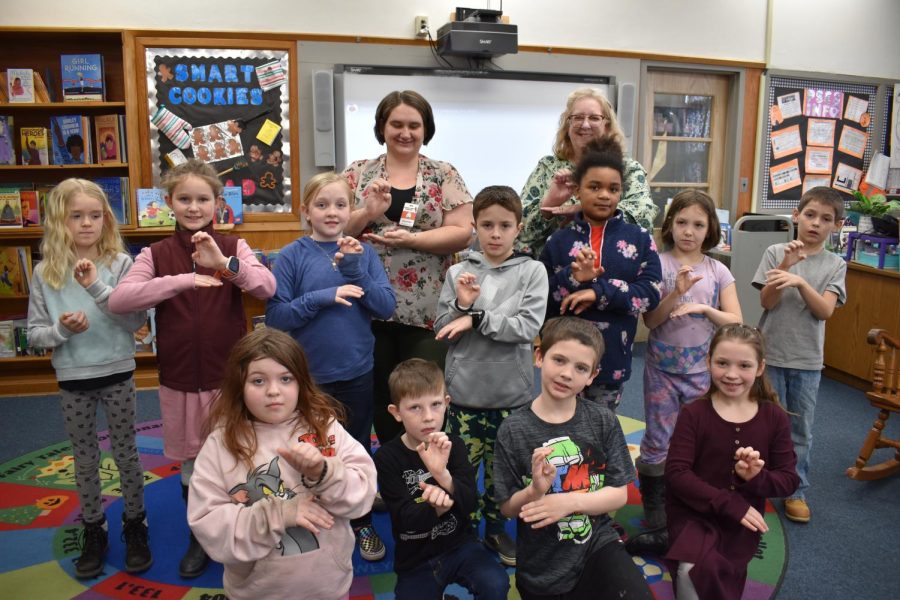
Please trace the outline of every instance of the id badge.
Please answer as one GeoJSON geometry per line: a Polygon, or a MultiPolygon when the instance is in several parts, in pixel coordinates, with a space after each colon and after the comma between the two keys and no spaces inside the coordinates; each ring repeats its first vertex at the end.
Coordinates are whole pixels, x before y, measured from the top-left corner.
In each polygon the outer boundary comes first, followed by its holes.
{"type": "Polygon", "coordinates": [[[415,223],[418,207],[417,203],[404,203],[403,209],[399,221],[399,225],[405,227],[413,227],[415,223]]]}

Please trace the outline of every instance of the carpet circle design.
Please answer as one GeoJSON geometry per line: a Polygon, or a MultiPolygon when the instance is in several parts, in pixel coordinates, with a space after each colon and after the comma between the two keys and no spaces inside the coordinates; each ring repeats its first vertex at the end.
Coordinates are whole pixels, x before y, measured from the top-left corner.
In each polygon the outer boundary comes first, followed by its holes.
{"type": "MultiPolygon", "coordinates": [[[[0,465],[0,596],[7,598],[40,598],[44,600],[88,600],[150,598],[160,600],[226,600],[222,585],[222,566],[213,562],[200,578],[185,581],[178,574],[178,563],[188,544],[188,533],[181,494],[179,464],[162,455],[162,421],[150,421],[136,425],[137,442],[145,475],[145,499],[154,564],[147,572],[132,576],[124,571],[124,544],[121,539],[122,500],[117,469],[112,457],[106,432],[101,432],[101,482],[104,509],[109,523],[109,547],[105,571],[94,580],[75,579],[74,561],[80,553],[80,512],[74,477],[74,464],[68,440],[39,449],[0,465]]],[[[743,600],[766,600],[776,593],[787,564],[786,537],[779,515],[768,502],[765,518],[769,527],[750,566],[743,600]]],[[[375,512],[373,521],[388,550],[384,560],[372,563],[361,560],[356,549],[353,560],[355,578],[349,595],[352,600],[386,600],[394,598],[393,545],[388,514],[375,512]]],[[[634,557],[635,564],[642,570],[657,600],[674,600],[670,574],[658,557],[634,557]]],[[[631,484],[627,503],[614,517],[631,536],[641,529],[642,509],[638,490],[631,484]]],[[[636,456],[644,426],[641,421],[619,416],[632,456],[636,456]]],[[[466,590],[453,584],[445,593],[461,600],[472,597],[466,590]]],[[[510,599],[519,600],[514,584],[515,570],[508,569],[513,584],[510,599]]],[[[514,536],[515,526],[511,521],[507,530],[514,536]]]]}

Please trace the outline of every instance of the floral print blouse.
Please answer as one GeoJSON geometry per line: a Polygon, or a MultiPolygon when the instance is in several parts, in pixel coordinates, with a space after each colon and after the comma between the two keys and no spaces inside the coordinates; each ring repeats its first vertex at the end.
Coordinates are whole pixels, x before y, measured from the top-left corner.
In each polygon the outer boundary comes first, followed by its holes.
{"type": "MultiPolygon", "coordinates": [[[[409,325],[432,329],[445,274],[452,262],[452,255],[437,255],[408,248],[388,247],[378,244],[373,244],[379,254],[397,298],[396,310],[390,320],[409,325]]],[[[420,154],[414,200],[419,207],[411,232],[428,231],[442,226],[444,213],[464,204],[473,202],[460,173],[449,163],[430,159],[420,154]]],[[[343,172],[355,194],[356,208],[364,207],[371,182],[377,178],[387,179],[385,164],[386,154],[374,159],[357,161],[349,165],[343,172]]],[[[380,234],[399,225],[383,214],[379,219],[368,224],[362,233],[380,234]]]]}
{"type": "MultiPolygon", "coordinates": [[[[523,207],[523,229],[518,238],[516,246],[517,251],[529,253],[535,257],[539,257],[547,238],[555,231],[565,226],[570,221],[564,217],[543,218],[540,209],[540,203],[547,191],[556,172],[562,169],[575,170],[575,165],[571,161],[550,155],[540,159],[536,167],[529,177],[520,195],[523,207]]],[[[624,214],[625,220],[651,231],[658,211],[651,197],[646,172],[640,163],[628,157],[624,157],[623,193],[618,206],[624,214]]],[[[578,201],[573,195],[563,204],[574,204],[578,201]]]]}

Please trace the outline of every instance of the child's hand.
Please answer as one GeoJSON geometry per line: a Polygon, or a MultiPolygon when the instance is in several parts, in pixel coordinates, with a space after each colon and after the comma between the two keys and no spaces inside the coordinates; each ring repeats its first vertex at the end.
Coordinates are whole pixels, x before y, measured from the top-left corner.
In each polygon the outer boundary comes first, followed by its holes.
{"type": "Polygon", "coordinates": [[[390,184],[384,178],[379,178],[372,181],[368,187],[363,193],[365,200],[365,209],[370,221],[373,221],[381,217],[390,206],[392,201],[390,184]]]}
{"type": "Polygon", "coordinates": [[[423,463],[432,476],[437,478],[441,476],[445,473],[447,466],[452,445],[446,433],[439,431],[434,431],[429,434],[424,441],[417,446],[416,450],[423,463]]]}
{"type": "Polygon", "coordinates": [[[519,516],[524,522],[529,523],[533,529],[541,528],[555,523],[572,512],[568,505],[568,499],[565,494],[552,494],[544,496],[538,500],[525,504],[521,510],[519,516]]]}
{"type": "Polygon", "coordinates": [[[334,524],[334,517],[323,507],[319,504],[314,496],[310,495],[303,495],[297,497],[296,525],[304,528],[317,535],[320,533],[318,528],[331,529],[334,524]]]}
{"type": "Polygon", "coordinates": [[[335,296],[335,303],[347,306],[352,306],[352,303],[345,298],[361,298],[365,293],[363,289],[359,286],[351,284],[346,284],[337,288],[335,296]]]}
{"type": "Polygon", "coordinates": [[[223,282],[215,277],[203,274],[195,273],[194,276],[194,289],[204,288],[219,287],[223,285],[223,282]]]}
{"type": "Polygon", "coordinates": [[[532,458],[532,481],[531,486],[541,494],[546,494],[555,480],[557,475],[557,468],[546,460],[553,451],[551,447],[542,447],[534,450],[532,458]]]}
{"type": "Polygon", "coordinates": [[[768,531],[768,527],[762,515],[753,506],[749,507],[747,512],[740,522],[743,526],[752,531],[759,531],[760,533],[764,533],[768,531]]]}
{"type": "Polygon", "coordinates": [[[560,314],[565,314],[567,310],[571,310],[576,316],[595,304],[597,300],[596,294],[593,289],[586,289],[577,291],[566,296],[561,303],[560,314]]]}
{"type": "Polygon", "coordinates": [[[287,449],[279,448],[278,452],[294,469],[303,474],[305,478],[311,482],[316,482],[321,478],[325,464],[325,459],[320,450],[314,445],[304,442],[300,442],[287,449]]]}
{"type": "Polygon", "coordinates": [[[757,475],[762,469],[765,463],[760,457],[760,453],[751,447],[741,447],[735,452],[734,459],[737,461],[734,468],[737,475],[746,481],[749,481],[757,475]]]}
{"type": "Polygon", "coordinates": [[[95,264],[89,259],[82,258],[77,261],[74,268],[74,278],[82,287],[86,289],[96,281],[97,277],[97,270],[95,264]]]}
{"type": "Polygon", "coordinates": [[[450,495],[440,487],[423,482],[419,482],[419,487],[423,490],[422,499],[435,509],[439,517],[451,509],[455,502],[450,495]]]}
{"type": "Polygon", "coordinates": [[[766,285],[775,285],[775,288],[779,290],[789,287],[801,287],[806,281],[800,276],[786,270],[774,269],[766,272],[766,285]]]}
{"type": "Polygon", "coordinates": [[[192,255],[192,260],[198,265],[215,270],[220,270],[224,269],[227,263],[227,259],[222,253],[212,237],[206,232],[200,231],[191,236],[191,241],[194,245],[195,249],[192,255]]]}
{"type": "Polygon", "coordinates": [[[601,267],[594,268],[596,256],[592,249],[588,247],[581,247],[578,252],[574,260],[571,264],[572,276],[578,282],[583,283],[594,280],[601,275],[605,270],[601,267]]]}
{"type": "Polygon", "coordinates": [[[86,331],[89,327],[89,323],[87,317],[83,311],[76,311],[74,312],[65,312],[61,314],[59,320],[63,327],[76,334],[86,331]]]}
{"type": "Polygon", "coordinates": [[[457,279],[456,283],[457,301],[460,306],[465,307],[471,307],[479,296],[480,292],[480,286],[477,282],[477,276],[471,273],[463,272],[457,279]]]}
{"type": "Polygon", "coordinates": [[[694,284],[703,279],[703,275],[693,276],[693,268],[687,264],[680,267],[676,276],[675,285],[676,293],[680,296],[685,294],[694,284]]]}
{"type": "Polygon", "coordinates": [[[675,318],[691,314],[697,314],[704,315],[710,307],[707,305],[700,303],[687,303],[677,306],[670,314],[670,318],[675,318]]]}
{"type": "Polygon", "coordinates": [[[778,269],[787,270],[807,257],[803,242],[799,240],[793,240],[786,245],[784,251],[784,256],[778,269]]]}
{"type": "Polygon", "coordinates": [[[360,254],[363,252],[363,248],[360,242],[351,236],[342,236],[337,240],[338,250],[334,255],[334,259],[337,264],[346,254],[360,254]]]}
{"type": "Polygon", "coordinates": [[[466,331],[473,329],[473,321],[472,316],[467,314],[460,317],[452,321],[440,329],[436,335],[435,339],[440,340],[446,339],[453,340],[466,331]]]}

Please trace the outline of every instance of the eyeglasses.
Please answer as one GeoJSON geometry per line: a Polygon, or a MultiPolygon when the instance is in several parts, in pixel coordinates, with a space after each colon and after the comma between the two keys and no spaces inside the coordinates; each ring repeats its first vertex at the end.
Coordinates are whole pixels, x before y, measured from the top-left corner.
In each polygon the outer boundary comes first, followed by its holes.
{"type": "Polygon", "coordinates": [[[598,126],[609,119],[606,116],[593,114],[591,115],[576,114],[568,116],[567,120],[572,124],[580,127],[586,120],[590,126],[598,126]]]}

